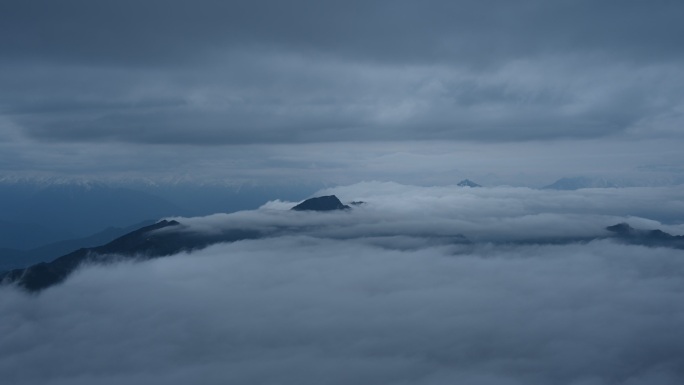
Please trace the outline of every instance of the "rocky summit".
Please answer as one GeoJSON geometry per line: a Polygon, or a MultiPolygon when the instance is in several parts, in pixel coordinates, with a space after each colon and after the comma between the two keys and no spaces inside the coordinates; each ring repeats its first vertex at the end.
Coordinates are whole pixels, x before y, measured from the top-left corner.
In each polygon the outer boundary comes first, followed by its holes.
{"type": "Polygon", "coordinates": [[[325,211],[342,210],[346,210],[350,209],[350,206],[344,205],[334,194],[329,196],[324,196],[312,198],[308,199],[297,205],[292,208],[292,210],[299,211],[325,211]]]}
{"type": "Polygon", "coordinates": [[[461,187],[472,187],[470,188],[482,187],[482,186],[468,179],[463,179],[465,180],[460,181],[457,185],[461,187]]]}

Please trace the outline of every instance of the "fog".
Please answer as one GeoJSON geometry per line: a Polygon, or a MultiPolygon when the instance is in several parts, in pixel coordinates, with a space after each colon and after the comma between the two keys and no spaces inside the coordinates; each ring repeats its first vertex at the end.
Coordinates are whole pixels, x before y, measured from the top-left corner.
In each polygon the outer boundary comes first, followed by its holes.
{"type": "Polygon", "coordinates": [[[336,194],[343,202],[359,201],[366,202],[347,212],[315,213],[287,211],[298,202],[270,201],[257,210],[192,218],[174,218],[185,225],[187,231],[212,232],[246,228],[272,235],[280,235],[292,232],[332,238],[354,238],[378,235],[407,235],[421,237],[455,235],[462,235],[474,241],[499,242],[552,238],[597,237],[608,235],[604,227],[625,221],[636,227],[653,229],[658,228],[674,233],[684,233],[684,225],[680,214],[684,208],[684,187],[597,189],[584,189],[576,191],[559,191],[509,187],[487,188],[464,188],[456,186],[427,187],[404,185],[391,182],[364,182],[319,191],[316,195],[336,194]]]}
{"type": "Polygon", "coordinates": [[[205,249],[144,262],[85,266],[64,283],[32,296],[12,288],[0,289],[0,372],[4,382],[15,384],[323,384],[585,384],[680,384],[684,379],[684,308],[684,253],[680,250],[623,245],[606,238],[574,243],[572,237],[605,235],[603,226],[624,220],[639,228],[661,228],[681,235],[682,192],[678,188],[594,189],[565,192],[509,188],[416,187],[389,183],[368,182],[319,192],[334,193],[344,201],[365,200],[351,211],[327,213],[288,211],[294,202],[271,201],[258,210],[196,218],[178,218],[185,231],[224,231],[234,228],[259,229],[266,238],[214,245],[205,249]],[[516,242],[560,236],[568,240],[558,244],[516,242]],[[461,242],[459,233],[473,242],[461,242]]]}

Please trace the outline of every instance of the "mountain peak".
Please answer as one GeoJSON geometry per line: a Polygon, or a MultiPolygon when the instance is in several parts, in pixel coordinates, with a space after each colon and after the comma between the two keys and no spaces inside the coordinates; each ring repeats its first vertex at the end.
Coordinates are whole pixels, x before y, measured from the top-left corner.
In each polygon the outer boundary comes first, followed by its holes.
{"type": "Polygon", "coordinates": [[[618,223],[618,224],[606,227],[607,230],[618,234],[629,234],[630,232],[634,232],[634,228],[632,227],[628,224],[623,222],[624,223],[618,223]]]}
{"type": "Polygon", "coordinates": [[[350,206],[345,205],[334,195],[328,195],[330,196],[325,196],[310,198],[295,206],[290,210],[301,211],[322,211],[345,210],[350,209],[350,206]]]}
{"type": "Polygon", "coordinates": [[[122,236],[102,246],[90,248],[82,248],[60,257],[50,262],[42,262],[23,269],[17,269],[6,272],[0,274],[0,284],[14,283],[26,290],[36,292],[63,281],[85,261],[98,261],[98,255],[136,255],[134,254],[168,255],[175,251],[174,246],[167,238],[155,237],[153,231],[181,224],[174,220],[163,220],[154,224],[146,226],[122,236]]]}
{"type": "Polygon", "coordinates": [[[460,181],[457,185],[461,187],[472,187],[470,188],[482,187],[482,186],[468,179],[463,179],[465,180],[460,181]]]}
{"type": "Polygon", "coordinates": [[[626,223],[620,223],[615,225],[606,227],[607,230],[613,232],[616,238],[624,242],[645,246],[654,247],[666,247],[680,249],[684,249],[684,236],[670,234],[658,229],[650,230],[636,229],[626,223]]]}

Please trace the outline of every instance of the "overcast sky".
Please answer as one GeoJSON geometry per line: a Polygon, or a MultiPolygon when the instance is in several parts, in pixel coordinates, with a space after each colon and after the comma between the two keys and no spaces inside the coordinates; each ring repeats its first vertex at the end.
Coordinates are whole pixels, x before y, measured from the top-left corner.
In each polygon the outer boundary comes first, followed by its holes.
{"type": "Polygon", "coordinates": [[[399,1],[113,1],[109,2],[8,0],[0,2],[0,172],[6,176],[59,176],[265,180],[293,177],[328,183],[349,183],[361,180],[394,180],[423,184],[443,184],[451,178],[475,177],[498,183],[542,185],[562,176],[592,174],[652,180],[676,180],[683,174],[684,116],[684,4],[680,1],[399,1]]]}

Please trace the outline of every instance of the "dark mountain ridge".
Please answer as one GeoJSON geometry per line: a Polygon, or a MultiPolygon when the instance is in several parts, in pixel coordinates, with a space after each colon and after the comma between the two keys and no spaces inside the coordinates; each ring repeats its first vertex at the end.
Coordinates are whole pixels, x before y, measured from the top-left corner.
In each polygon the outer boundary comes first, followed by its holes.
{"type": "Polygon", "coordinates": [[[59,241],[35,248],[27,250],[21,250],[5,248],[0,249],[0,271],[22,268],[42,262],[48,262],[56,257],[81,248],[94,247],[108,243],[115,239],[135,230],[155,223],[156,221],[148,220],[131,226],[123,227],[111,227],[99,232],[83,238],[71,239],[59,241]]]}
{"type": "MultiPolygon", "coordinates": [[[[105,263],[127,259],[143,260],[175,254],[179,252],[200,249],[216,243],[259,238],[265,236],[260,231],[247,229],[243,230],[236,229],[211,234],[185,231],[182,224],[174,220],[163,220],[154,224],[143,227],[126,234],[102,246],[82,248],[57,258],[50,262],[43,262],[24,268],[16,269],[0,274],[0,282],[15,284],[31,292],[36,292],[63,281],[80,266],[85,263],[105,263]]],[[[349,206],[342,204],[336,196],[332,195],[308,199],[291,209],[297,211],[318,211],[349,210],[349,206]]]]}
{"type": "Polygon", "coordinates": [[[482,187],[481,185],[474,182],[468,179],[464,179],[457,184],[457,186],[464,187],[468,187],[475,188],[482,187]]]}
{"type": "Polygon", "coordinates": [[[330,196],[325,196],[310,198],[295,206],[290,210],[301,211],[323,211],[346,210],[351,209],[351,207],[342,203],[335,195],[328,195],[330,196]]]}
{"type": "MultiPolygon", "coordinates": [[[[154,224],[140,228],[101,246],[86,248],[82,248],[62,256],[50,262],[44,262],[22,269],[17,269],[0,274],[0,283],[5,284],[14,284],[30,292],[36,292],[64,281],[72,272],[85,263],[109,263],[122,260],[145,260],[203,248],[216,243],[260,238],[294,233],[303,231],[302,227],[282,228],[275,231],[248,229],[233,229],[214,232],[194,232],[176,220],[163,220],[154,224]]],[[[625,223],[621,223],[605,228],[610,233],[579,239],[556,238],[550,239],[537,239],[532,235],[526,240],[513,242],[519,244],[561,244],[593,241],[599,239],[614,239],[620,242],[651,247],[663,247],[684,249],[684,236],[675,236],[659,230],[644,230],[636,229],[625,223]]],[[[349,206],[342,204],[336,196],[332,195],[309,199],[295,206],[290,210],[299,211],[318,211],[351,210],[349,206]]],[[[447,243],[470,244],[469,240],[460,234],[443,238],[447,243]]]]}
{"type": "Polygon", "coordinates": [[[261,234],[252,230],[237,230],[216,234],[203,234],[183,231],[182,225],[174,220],[162,220],[152,225],[141,228],[116,239],[102,246],[79,249],[56,259],[51,262],[43,262],[24,269],[17,269],[0,274],[0,282],[15,284],[28,291],[35,292],[64,281],[71,273],[84,263],[104,263],[126,259],[142,260],[171,255],[180,252],[203,248],[212,244],[222,242],[232,242],[237,240],[258,238],[261,234]],[[159,231],[163,229],[173,229],[178,231],[159,231]]]}
{"type": "Polygon", "coordinates": [[[607,227],[606,229],[614,234],[614,238],[626,243],[652,247],[663,247],[679,249],[684,249],[684,236],[678,236],[669,234],[658,229],[650,230],[635,229],[626,223],[620,223],[615,225],[607,227]]]}

